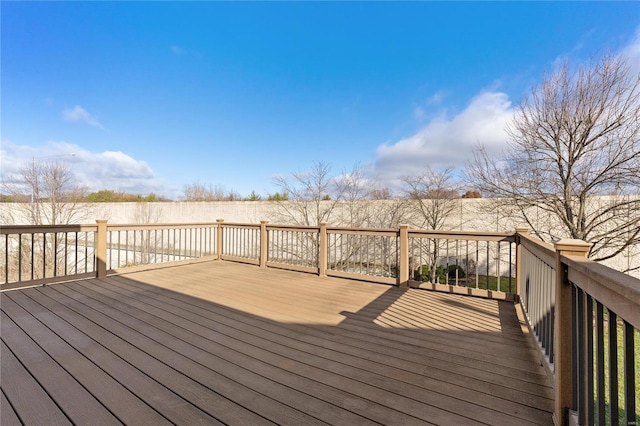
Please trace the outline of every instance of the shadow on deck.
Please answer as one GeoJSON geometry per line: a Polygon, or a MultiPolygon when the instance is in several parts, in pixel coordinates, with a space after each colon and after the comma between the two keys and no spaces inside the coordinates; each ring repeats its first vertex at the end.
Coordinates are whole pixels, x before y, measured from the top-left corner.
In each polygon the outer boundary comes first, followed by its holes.
{"type": "Polygon", "coordinates": [[[108,277],[105,281],[89,280],[1,293],[1,355],[2,425],[19,424],[308,424],[551,424],[553,393],[529,337],[517,316],[513,303],[386,286],[224,262],[209,262],[108,277]]]}

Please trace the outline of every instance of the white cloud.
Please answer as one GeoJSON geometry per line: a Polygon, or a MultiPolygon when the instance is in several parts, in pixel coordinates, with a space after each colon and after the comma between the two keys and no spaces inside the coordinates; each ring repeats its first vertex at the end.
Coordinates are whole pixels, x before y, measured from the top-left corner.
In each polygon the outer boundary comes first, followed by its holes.
{"type": "Polygon", "coordinates": [[[372,171],[379,180],[393,187],[399,178],[427,165],[436,168],[452,166],[461,168],[472,156],[472,151],[478,143],[485,145],[489,151],[497,153],[506,145],[507,137],[505,130],[506,123],[513,114],[512,104],[507,95],[501,92],[483,92],[473,98],[463,111],[451,118],[442,115],[432,120],[414,135],[393,143],[385,143],[377,148],[375,161],[372,165],[372,171]]]}
{"type": "MultiPolygon", "coordinates": [[[[397,187],[400,177],[407,175],[427,165],[436,168],[453,166],[461,169],[466,162],[472,158],[473,149],[479,144],[485,145],[490,155],[498,155],[507,144],[508,138],[505,129],[507,123],[514,114],[514,109],[508,95],[498,90],[501,81],[496,81],[489,89],[475,96],[463,111],[452,117],[448,117],[444,108],[439,115],[430,121],[414,135],[401,140],[384,143],[376,149],[374,162],[367,164],[367,171],[386,186],[397,187]]],[[[629,43],[619,50],[618,54],[626,58],[632,74],[637,76],[640,72],[640,25],[629,43]]],[[[441,104],[447,94],[441,89],[427,99],[426,104],[431,105],[441,104]]],[[[558,56],[551,64],[552,70],[571,55],[583,48],[582,44],[578,44],[570,53],[558,56]]],[[[425,110],[419,106],[413,109],[413,117],[420,120],[426,117],[425,110]]]]}
{"type": "Polygon", "coordinates": [[[627,59],[630,67],[630,71],[632,74],[637,76],[640,72],[640,25],[636,30],[634,36],[628,45],[621,51],[621,55],[627,59]]]}
{"type": "Polygon", "coordinates": [[[146,162],[132,157],[120,151],[91,152],[77,145],[65,142],[51,141],[41,147],[33,147],[25,145],[19,145],[3,139],[0,149],[0,164],[3,182],[15,181],[20,169],[35,159],[42,159],[62,161],[68,164],[76,179],[77,183],[88,187],[90,191],[105,189],[122,191],[138,194],[147,194],[151,192],[161,195],[168,191],[152,169],[146,162]],[[67,155],[74,152],[73,156],[67,155]]]}
{"type": "Polygon", "coordinates": [[[81,107],[76,105],[73,109],[65,109],[63,112],[63,116],[64,120],[74,122],[83,122],[91,126],[99,128],[104,129],[101,123],[91,115],[88,111],[81,107]]]}
{"type": "Polygon", "coordinates": [[[31,159],[34,155],[32,150],[29,147],[16,145],[7,139],[3,139],[0,143],[0,184],[1,182],[0,191],[1,193],[3,189],[2,186],[8,186],[19,185],[21,184],[20,179],[17,175],[22,167],[30,163],[31,159]]]}
{"type": "Polygon", "coordinates": [[[93,190],[107,189],[144,194],[162,191],[162,185],[152,169],[145,161],[134,158],[120,151],[107,151],[95,153],[80,149],[80,152],[76,155],[78,159],[74,166],[78,179],[93,190]]]}

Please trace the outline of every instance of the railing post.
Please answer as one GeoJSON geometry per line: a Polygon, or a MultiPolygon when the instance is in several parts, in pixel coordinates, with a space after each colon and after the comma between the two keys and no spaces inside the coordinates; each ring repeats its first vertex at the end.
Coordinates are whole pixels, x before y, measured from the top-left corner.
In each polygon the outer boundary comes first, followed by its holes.
{"type": "Polygon", "coordinates": [[[218,225],[217,232],[217,245],[216,249],[217,253],[217,260],[221,260],[223,252],[223,231],[222,224],[224,221],[224,219],[217,219],[216,221],[218,225]]]}
{"type": "Polygon", "coordinates": [[[327,223],[325,222],[321,222],[319,230],[319,249],[318,258],[319,276],[326,277],[326,272],[328,265],[328,244],[327,223]]]}
{"type": "Polygon", "coordinates": [[[529,229],[526,227],[517,227],[516,230],[515,243],[516,241],[516,290],[517,302],[521,297],[521,293],[523,286],[523,282],[524,278],[522,272],[522,248],[520,240],[520,235],[524,234],[528,234],[529,229]]]}
{"type": "Polygon", "coordinates": [[[264,220],[260,222],[260,268],[266,268],[266,265],[268,253],[268,232],[266,226],[269,222],[264,220]]]}
{"type": "Polygon", "coordinates": [[[399,251],[399,281],[398,283],[400,287],[408,287],[409,275],[409,245],[408,230],[409,226],[405,224],[399,226],[399,251]]]}
{"type": "Polygon", "coordinates": [[[573,367],[572,352],[572,290],[571,285],[567,278],[567,271],[561,259],[562,255],[577,255],[586,257],[591,245],[581,240],[569,239],[565,239],[555,242],[556,300],[555,304],[554,375],[555,394],[554,423],[560,426],[569,425],[569,413],[572,403],[572,371],[573,367]]]}
{"type": "Polygon", "coordinates": [[[107,220],[96,220],[97,225],[96,246],[95,251],[96,249],[96,278],[100,279],[104,279],[106,277],[107,265],[106,266],[107,258],[107,220]]]}

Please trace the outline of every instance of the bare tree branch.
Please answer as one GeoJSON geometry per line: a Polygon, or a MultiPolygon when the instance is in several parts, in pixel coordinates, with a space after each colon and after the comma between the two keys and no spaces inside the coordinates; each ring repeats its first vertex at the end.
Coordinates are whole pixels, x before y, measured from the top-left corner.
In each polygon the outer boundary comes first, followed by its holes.
{"type": "Polygon", "coordinates": [[[274,182],[283,198],[275,201],[279,207],[276,220],[286,223],[299,224],[309,226],[318,226],[323,222],[328,222],[338,203],[343,197],[348,188],[343,182],[337,181],[331,174],[331,166],[327,163],[319,161],[313,163],[311,170],[293,172],[290,176],[275,176],[274,182]]]}
{"type": "Polygon", "coordinates": [[[39,225],[49,225],[79,223],[87,218],[89,214],[89,207],[83,202],[86,198],[87,188],[76,184],[74,176],[68,164],[60,162],[35,161],[21,168],[18,179],[25,184],[22,188],[14,185],[2,185],[9,195],[17,199],[29,198],[23,202],[14,204],[20,210],[20,214],[26,218],[30,224],[39,225]],[[30,193],[25,198],[24,190],[25,186],[30,193]]]}
{"type": "Polygon", "coordinates": [[[443,229],[449,218],[457,208],[459,197],[457,187],[453,181],[453,169],[449,168],[439,171],[426,167],[419,173],[401,178],[405,185],[405,193],[408,199],[411,200],[416,215],[420,223],[415,225],[419,228],[434,230],[443,229]]]}
{"type": "Polygon", "coordinates": [[[515,206],[519,214],[540,238],[546,241],[559,236],[585,240],[593,245],[589,255],[595,260],[604,260],[620,254],[629,244],[636,244],[640,222],[640,200],[638,196],[640,184],[640,75],[631,75],[628,65],[622,57],[606,56],[572,73],[567,62],[559,71],[549,75],[523,100],[507,129],[511,141],[502,158],[490,158],[483,147],[478,147],[465,172],[471,183],[485,194],[497,198],[497,207],[515,206]],[[542,221],[535,217],[542,211],[546,213],[542,221]],[[553,223],[561,225],[559,230],[553,223]]]}

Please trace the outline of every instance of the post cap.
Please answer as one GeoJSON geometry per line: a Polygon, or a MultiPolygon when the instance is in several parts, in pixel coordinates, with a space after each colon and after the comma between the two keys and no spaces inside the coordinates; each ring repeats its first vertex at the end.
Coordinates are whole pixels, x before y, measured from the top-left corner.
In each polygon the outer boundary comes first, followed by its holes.
{"type": "Polygon", "coordinates": [[[592,245],[591,244],[579,239],[562,239],[555,242],[554,246],[557,251],[568,252],[585,255],[588,253],[592,245]]]}

